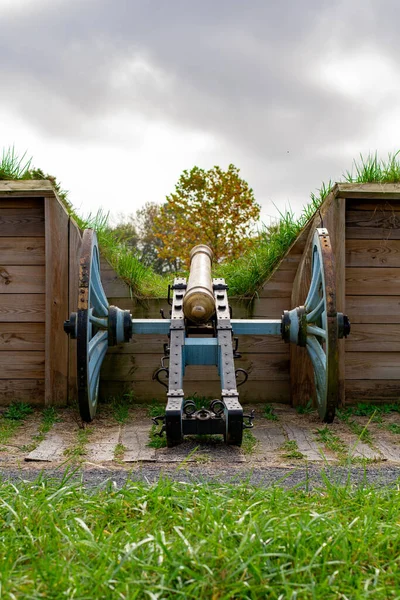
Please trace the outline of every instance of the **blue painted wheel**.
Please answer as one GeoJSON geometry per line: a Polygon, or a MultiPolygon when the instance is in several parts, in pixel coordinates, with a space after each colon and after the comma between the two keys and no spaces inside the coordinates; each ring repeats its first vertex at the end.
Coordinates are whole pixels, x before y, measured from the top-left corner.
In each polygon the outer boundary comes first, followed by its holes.
{"type": "Polygon", "coordinates": [[[304,324],[303,331],[306,335],[305,344],[313,366],[317,402],[319,415],[324,422],[331,423],[334,418],[339,396],[338,341],[339,334],[338,321],[338,314],[336,308],[336,287],[334,258],[328,232],[326,229],[316,229],[313,240],[312,249],[312,276],[309,291],[304,304],[304,324]]]}
{"type": "Polygon", "coordinates": [[[79,269],[79,290],[76,333],[77,345],[78,398],[80,414],[84,421],[89,422],[93,420],[97,408],[100,372],[102,363],[108,348],[108,322],[109,304],[102,285],[100,275],[100,259],[96,233],[92,229],[88,229],[83,232],[82,246],[79,269]]]}

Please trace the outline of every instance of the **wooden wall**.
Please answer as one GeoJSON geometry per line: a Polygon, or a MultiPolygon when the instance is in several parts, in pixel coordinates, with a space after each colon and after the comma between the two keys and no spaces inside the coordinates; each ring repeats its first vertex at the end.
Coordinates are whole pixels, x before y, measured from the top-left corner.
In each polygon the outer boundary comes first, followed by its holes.
{"type": "Polygon", "coordinates": [[[0,199],[0,402],[6,404],[13,400],[25,400],[29,398],[32,403],[43,403],[44,398],[45,364],[45,215],[44,198],[24,198],[12,197],[0,199]]]}
{"type": "Polygon", "coordinates": [[[400,394],[400,198],[372,197],[346,197],[346,264],[345,269],[346,291],[346,308],[351,321],[351,334],[346,342],[346,398],[347,402],[360,401],[390,401],[399,400],[400,394]]]}

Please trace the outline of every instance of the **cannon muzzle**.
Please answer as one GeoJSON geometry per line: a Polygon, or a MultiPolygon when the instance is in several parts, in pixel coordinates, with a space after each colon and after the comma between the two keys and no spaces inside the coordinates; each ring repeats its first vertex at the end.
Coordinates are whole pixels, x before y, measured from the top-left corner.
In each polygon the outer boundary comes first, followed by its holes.
{"type": "Polygon", "coordinates": [[[191,260],[189,280],[186,293],[183,300],[183,308],[184,314],[187,319],[196,323],[205,323],[209,321],[215,312],[215,301],[213,291],[213,286],[211,276],[211,269],[213,254],[211,249],[205,245],[197,245],[191,251],[190,256],[191,260]]]}

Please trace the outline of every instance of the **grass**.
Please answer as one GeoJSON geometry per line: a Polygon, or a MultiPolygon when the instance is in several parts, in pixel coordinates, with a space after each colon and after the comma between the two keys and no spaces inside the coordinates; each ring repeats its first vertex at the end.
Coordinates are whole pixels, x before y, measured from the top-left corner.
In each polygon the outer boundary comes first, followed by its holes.
{"type": "Polygon", "coordinates": [[[273,406],[269,404],[266,404],[264,408],[263,415],[267,420],[273,421],[277,421],[279,420],[278,416],[275,412],[273,406]]]}
{"type": "Polygon", "coordinates": [[[297,443],[295,440],[288,440],[282,444],[281,449],[283,451],[283,455],[285,458],[294,459],[303,459],[304,455],[299,451],[297,443]]]}
{"type": "Polygon", "coordinates": [[[254,454],[259,444],[259,442],[250,429],[244,429],[243,434],[243,438],[241,448],[246,455],[254,454]]]}
{"type": "Polygon", "coordinates": [[[345,460],[348,455],[348,449],[345,443],[326,425],[325,427],[321,428],[317,428],[315,433],[318,441],[323,443],[325,447],[335,453],[342,461],[345,460]]]}
{"type": "Polygon", "coordinates": [[[312,400],[310,399],[305,406],[301,405],[297,405],[296,408],[296,412],[299,414],[309,414],[315,411],[316,410],[313,406],[312,400]]]}
{"type": "Polygon", "coordinates": [[[229,600],[235,598],[245,599],[324,598],[364,598],[385,599],[398,597],[400,572],[398,558],[399,544],[400,496],[397,489],[371,487],[365,484],[358,487],[331,485],[327,479],[321,487],[313,490],[254,487],[247,482],[236,485],[210,483],[186,484],[163,479],[152,485],[130,481],[119,491],[111,484],[89,491],[67,475],[59,481],[40,478],[32,483],[12,483],[4,481],[0,487],[0,565],[1,594],[6,598],[96,598],[229,600]]]}
{"type": "Polygon", "coordinates": [[[84,426],[85,427],[80,427],[77,431],[75,444],[71,446],[64,451],[65,456],[69,457],[74,462],[80,462],[86,454],[86,446],[93,431],[90,427],[84,426]]]}
{"type": "Polygon", "coordinates": [[[42,418],[38,433],[33,437],[33,441],[29,444],[22,447],[22,450],[29,452],[33,450],[44,440],[46,435],[52,428],[54,424],[61,421],[61,418],[58,414],[57,410],[53,407],[48,407],[42,410],[42,418]]]}
{"type": "Polygon", "coordinates": [[[392,423],[387,426],[387,429],[392,433],[396,434],[400,434],[400,425],[396,423],[392,423]]]}
{"type": "Polygon", "coordinates": [[[32,407],[29,404],[21,402],[14,402],[4,412],[0,420],[0,452],[1,450],[1,445],[6,445],[7,443],[21,426],[26,419],[33,411],[32,407]]]}
{"type": "Polygon", "coordinates": [[[343,422],[347,424],[350,429],[359,439],[361,441],[367,444],[372,445],[372,437],[371,433],[368,429],[367,425],[362,425],[358,423],[353,419],[351,419],[352,411],[350,412],[345,409],[337,411],[337,417],[343,422]]]}
{"type": "Polygon", "coordinates": [[[119,463],[122,462],[126,449],[126,448],[122,443],[118,443],[115,447],[114,452],[114,460],[119,463]]]}

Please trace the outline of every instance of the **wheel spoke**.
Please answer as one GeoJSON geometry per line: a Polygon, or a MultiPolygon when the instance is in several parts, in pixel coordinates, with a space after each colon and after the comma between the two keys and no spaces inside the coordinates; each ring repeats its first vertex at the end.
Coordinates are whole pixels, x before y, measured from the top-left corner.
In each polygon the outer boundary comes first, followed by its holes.
{"type": "Polygon", "coordinates": [[[106,317],[108,314],[108,301],[104,293],[103,287],[101,281],[97,255],[94,252],[93,257],[91,273],[90,290],[90,301],[96,313],[96,316],[102,317],[106,317]]]}
{"type": "Polygon", "coordinates": [[[326,388],[326,356],[320,344],[314,336],[309,336],[307,339],[307,349],[313,365],[316,385],[317,389],[317,393],[321,402],[325,394],[326,388]]]}
{"type": "Polygon", "coordinates": [[[88,373],[89,377],[89,395],[90,401],[94,404],[97,399],[97,390],[99,379],[100,371],[104,357],[108,349],[107,332],[98,332],[91,342],[98,338],[97,342],[92,347],[92,352],[90,353],[88,373]]]}
{"type": "Polygon", "coordinates": [[[307,314],[306,318],[308,323],[312,323],[316,321],[321,314],[324,309],[324,298],[322,297],[317,305],[312,311],[307,314]]]}
{"type": "Polygon", "coordinates": [[[102,318],[96,317],[91,313],[89,317],[91,323],[92,323],[98,327],[99,328],[104,329],[108,329],[108,321],[106,318],[102,318]]]}
{"type": "Polygon", "coordinates": [[[323,329],[315,325],[307,325],[307,334],[316,336],[321,337],[326,340],[327,335],[326,331],[323,329]]]}
{"type": "Polygon", "coordinates": [[[310,286],[304,305],[309,310],[314,308],[315,298],[319,292],[319,288],[321,280],[321,271],[320,258],[318,252],[314,252],[313,256],[313,260],[312,275],[310,286]]]}

